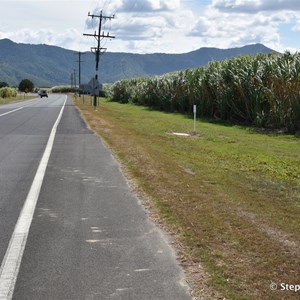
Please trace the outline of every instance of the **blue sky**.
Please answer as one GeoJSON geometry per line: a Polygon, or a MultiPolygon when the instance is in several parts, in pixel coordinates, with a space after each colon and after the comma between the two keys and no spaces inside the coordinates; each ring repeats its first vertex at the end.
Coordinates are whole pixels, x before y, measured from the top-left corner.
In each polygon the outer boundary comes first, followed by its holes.
{"type": "Polygon", "coordinates": [[[97,22],[91,22],[87,12],[98,13],[101,9],[105,15],[115,14],[115,19],[104,24],[104,30],[117,37],[113,40],[106,40],[102,45],[115,52],[154,53],[154,52],[177,53],[188,52],[203,47],[232,48],[254,43],[261,43],[277,51],[289,50],[293,52],[300,50],[300,0],[97,0],[37,0],[33,1],[21,0],[0,0],[1,9],[0,14],[0,39],[7,38],[20,43],[45,44],[54,45],[74,50],[89,51],[96,41],[92,38],[84,37],[82,33],[93,33],[97,26],[97,22]]]}

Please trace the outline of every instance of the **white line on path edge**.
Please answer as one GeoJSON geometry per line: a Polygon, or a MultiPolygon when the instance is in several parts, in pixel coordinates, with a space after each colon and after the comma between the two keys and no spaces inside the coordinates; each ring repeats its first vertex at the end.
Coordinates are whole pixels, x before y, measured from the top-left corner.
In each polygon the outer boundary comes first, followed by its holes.
{"type": "Polygon", "coordinates": [[[0,300],[8,300],[12,299],[13,294],[21,262],[27,239],[34,212],[44,177],[46,169],[53,146],[57,128],[62,116],[63,111],[67,100],[67,95],[66,98],[51,132],[43,155],[38,168],[30,189],[11,238],[10,242],[0,269],[0,300]]]}

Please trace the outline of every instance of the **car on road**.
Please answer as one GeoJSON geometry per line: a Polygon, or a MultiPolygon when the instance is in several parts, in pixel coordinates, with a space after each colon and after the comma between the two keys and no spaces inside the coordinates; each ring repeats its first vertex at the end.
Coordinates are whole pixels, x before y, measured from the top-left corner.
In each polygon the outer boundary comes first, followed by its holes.
{"type": "Polygon", "coordinates": [[[40,90],[38,93],[41,98],[46,97],[48,97],[48,94],[46,90],[40,90]]]}

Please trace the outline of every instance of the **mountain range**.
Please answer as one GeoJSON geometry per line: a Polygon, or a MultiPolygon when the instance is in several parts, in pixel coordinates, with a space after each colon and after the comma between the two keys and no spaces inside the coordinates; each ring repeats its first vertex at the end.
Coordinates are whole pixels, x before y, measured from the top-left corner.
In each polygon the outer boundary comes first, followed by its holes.
{"type": "MultiPolygon", "coordinates": [[[[22,79],[30,79],[37,86],[49,87],[56,85],[70,85],[71,81],[71,74],[76,70],[78,84],[79,57],[77,52],[59,47],[42,44],[38,45],[16,43],[8,39],[2,39],[0,42],[0,81],[7,82],[10,86],[18,85],[22,79]]],[[[213,60],[220,61],[232,57],[242,55],[254,55],[260,53],[269,53],[275,51],[260,44],[255,44],[237,48],[226,49],[210,48],[202,48],[188,53],[178,54],[167,54],[163,53],[145,54],[122,53],[110,52],[105,53],[100,57],[99,74],[100,81],[104,83],[112,83],[118,80],[136,77],[145,77],[202,66],[206,65],[209,61],[213,60]]],[[[81,83],[88,83],[95,75],[95,55],[90,52],[84,52],[81,56],[81,83]]]]}

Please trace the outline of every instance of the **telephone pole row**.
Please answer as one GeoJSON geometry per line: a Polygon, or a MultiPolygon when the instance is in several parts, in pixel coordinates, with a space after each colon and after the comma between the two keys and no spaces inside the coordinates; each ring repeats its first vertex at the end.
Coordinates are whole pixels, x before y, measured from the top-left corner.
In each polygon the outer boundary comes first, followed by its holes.
{"type": "Polygon", "coordinates": [[[105,38],[109,38],[111,39],[116,37],[111,35],[110,36],[109,31],[106,35],[104,32],[101,32],[102,28],[102,25],[103,21],[108,20],[114,19],[115,16],[104,16],[101,10],[100,15],[96,15],[88,13],[88,16],[92,18],[99,18],[99,22],[98,33],[90,34],[82,34],[85,36],[90,36],[94,37],[97,41],[97,47],[93,47],[92,46],[91,51],[95,53],[96,63],[96,72],[95,77],[93,81],[94,99],[94,107],[98,106],[97,105],[97,93],[99,92],[99,88],[100,84],[98,80],[98,73],[99,67],[100,55],[104,53],[107,49],[101,47],[101,40],[105,38]]]}
{"type": "Polygon", "coordinates": [[[78,55],[78,60],[77,62],[79,63],[78,70],[79,73],[78,76],[79,94],[80,95],[81,78],[81,62],[84,62],[81,59],[81,55],[83,55],[86,53],[83,53],[79,51],[80,52],[73,53],[76,55],[78,55]]]}

